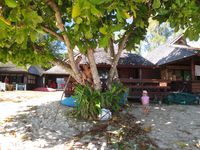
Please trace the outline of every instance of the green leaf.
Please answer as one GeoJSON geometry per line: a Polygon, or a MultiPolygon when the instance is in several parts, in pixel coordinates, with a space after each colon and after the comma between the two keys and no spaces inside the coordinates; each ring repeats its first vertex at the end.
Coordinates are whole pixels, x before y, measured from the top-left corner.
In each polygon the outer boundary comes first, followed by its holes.
{"type": "Polygon", "coordinates": [[[111,26],[110,29],[111,32],[119,31],[123,28],[123,24],[116,24],[118,25],[111,26]]]}
{"type": "Polygon", "coordinates": [[[1,16],[0,17],[0,25],[1,29],[10,28],[8,27],[12,25],[11,24],[10,21],[9,21],[5,19],[1,16]]]}
{"type": "Polygon", "coordinates": [[[15,22],[20,21],[21,13],[20,9],[18,7],[16,8],[11,10],[9,16],[9,20],[12,20],[10,21],[15,22]]]}
{"type": "Polygon", "coordinates": [[[153,7],[154,9],[159,8],[161,4],[160,1],[161,0],[154,0],[153,3],[153,7]]]}
{"type": "Polygon", "coordinates": [[[5,0],[6,5],[11,8],[13,8],[17,7],[17,3],[16,0],[5,0]]]}
{"type": "Polygon", "coordinates": [[[99,47],[101,47],[106,48],[108,45],[109,41],[109,37],[107,36],[104,37],[99,40],[99,47]]]}
{"type": "Polygon", "coordinates": [[[90,9],[91,7],[91,3],[89,1],[85,0],[84,2],[83,9],[90,9]]]}
{"type": "Polygon", "coordinates": [[[36,31],[32,31],[30,34],[31,41],[34,42],[37,40],[38,33],[36,31]]]}
{"type": "Polygon", "coordinates": [[[117,10],[117,18],[119,22],[122,22],[123,21],[122,16],[122,15],[119,9],[115,9],[117,10]]]}
{"type": "Polygon", "coordinates": [[[126,18],[127,19],[131,17],[127,12],[123,12],[123,13],[126,18]]]}
{"type": "Polygon", "coordinates": [[[76,33],[79,29],[79,26],[80,25],[76,24],[74,26],[74,30],[76,33]]]}
{"type": "Polygon", "coordinates": [[[4,30],[0,30],[0,40],[6,38],[7,36],[7,32],[4,30]]]}
{"type": "Polygon", "coordinates": [[[95,16],[99,17],[103,15],[101,13],[98,9],[97,10],[95,6],[91,5],[91,13],[95,16]]]}
{"type": "Polygon", "coordinates": [[[88,30],[85,34],[85,38],[87,39],[91,39],[93,37],[92,33],[88,30]]]}
{"type": "Polygon", "coordinates": [[[78,2],[77,2],[73,5],[72,10],[72,18],[74,18],[78,17],[81,13],[81,9],[78,2]]]}
{"type": "Polygon", "coordinates": [[[58,5],[61,6],[63,4],[62,0],[58,0],[58,5]]]}
{"type": "Polygon", "coordinates": [[[105,25],[104,27],[99,28],[99,30],[102,34],[106,35],[107,33],[106,29],[107,30],[106,26],[105,25]]]}
{"type": "Polygon", "coordinates": [[[108,0],[90,0],[91,2],[92,3],[96,5],[99,5],[104,3],[108,0]]]}
{"type": "Polygon", "coordinates": [[[83,21],[81,17],[77,17],[75,21],[77,24],[83,23],[81,22],[83,21]]]}
{"type": "Polygon", "coordinates": [[[29,9],[24,9],[23,8],[22,13],[24,17],[25,22],[27,25],[35,28],[37,25],[38,24],[43,22],[43,21],[42,17],[37,14],[37,12],[32,10],[33,9],[27,8],[29,9]]]}
{"type": "Polygon", "coordinates": [[[18,29],[15,35],[15,42],[19,43],[17,44],[22,44],[24,42],[26,34],[25,36],[25,33],[23,29],[20,29],[19,31],[18,29]]]}

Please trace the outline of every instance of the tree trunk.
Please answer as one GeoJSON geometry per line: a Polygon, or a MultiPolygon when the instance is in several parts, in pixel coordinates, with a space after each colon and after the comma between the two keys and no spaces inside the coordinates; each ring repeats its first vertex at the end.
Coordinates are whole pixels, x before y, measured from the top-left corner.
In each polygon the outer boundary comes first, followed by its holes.
{"type": "Polygon", "coordinates": [[[111,66],[111,68],[109,72],[109,76],[107,82],[108,89],[109,88],[111,88],[111,84],[113,81],[113,80],[116,70],[117,65],[122,52],[125,46],[127,40],[130,34],[130,33],[127,34],[125,33],[120,44],[119,45],[118,51],[117,54],[116,54],[111,66]]]}
{"type": "MultiPolygon", "coordinates": [[[[115,60],[115,54],[114,43],[112,38],[110,38],[109,48],[109,52],[111,60],[110,59],[111,63],[112,65],[114,58],[115,60]]],[[[114,76],[116,81],[119,82],[119,79],[117,67],[115,67],[115,71],[114,76]]]]}
{"type": "Polygon", "coordinates": [[[89,63],[91,70],[92,75],[94,84],[94,88],[97,90],[101,90],[102,88],[100,78],[98,72],[97,67],[95,62],[93,49],[88,49],[87,54],[87,58],[88,56],[89,63]]]}
{"type": "Polygon", "coordinates": [[[72,76],[78,83],[82,84],[82,80],[79,78],[77,78],[77,77],[71,68],[71,66],[65,62],[56,58],[55,58],[52,63],[52,64],[57,65],[59,66],[72,76]]]}

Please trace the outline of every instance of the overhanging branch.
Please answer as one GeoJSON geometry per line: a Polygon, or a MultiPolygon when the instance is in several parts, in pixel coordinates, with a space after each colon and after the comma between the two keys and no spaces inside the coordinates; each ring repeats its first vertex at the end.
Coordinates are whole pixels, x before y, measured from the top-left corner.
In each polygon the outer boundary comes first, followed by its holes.
{"type": "Polygon", "coordinates": [[[59,40],[63,42],[64,42],[64,41],[63,37],[54,31],[45,26],[42,26],[42,28],[45,32],[49,33],[54,36],[59,40]]]}
{"type": "MultiPolygon", "coordinates": [[[[57,65],[61,67],[62,68],[73,77],[74,77],[76,80],[75,75],[72,69],[71,68],[71,67],[67,62],[63,61],[58,58],[54,57],[52,62],[50,62],[54,65],[57,65]]],[[[33,49],[39,53],[39,54],[43,54],[43,47],[36,45],[32,45],[33,49]]]]}
{"type": "MultiPolygon", "coordinates": [[[[58,24],[56,24],[58,28],[62,33],[63,31],[63,38],[68,50],[68,54],[71,67],[74,72],[74,73],[77,77],[77,79],[79,78],[80,80],[80,76],[81,76],[76,64],[74,59],[74,55],[73,50],[72,50],[70,41],[66,33],[65,32],[64,22],[63,24],[62,19],[61,13],[58,6],[55,2],[54,0],[47,0],[47,3],[55,13],[56,23],[58,24]]],[[[77,81],[80,82],[82,81],[77,81]]]]}

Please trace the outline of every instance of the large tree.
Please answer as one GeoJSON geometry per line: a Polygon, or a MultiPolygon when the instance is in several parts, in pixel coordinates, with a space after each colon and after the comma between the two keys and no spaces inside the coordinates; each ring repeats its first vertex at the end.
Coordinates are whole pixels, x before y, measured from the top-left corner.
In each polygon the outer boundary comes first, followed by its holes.
{"type": "Polygon", "coordinates": [[[52,0],[4,0],[0,2],[0,61],[4,62],[9,61],[20,64],[33,64],[40,63],[45,64],[48,62],[59,65],[68,72],[78,83],[83,84],[82,75],[77,65],[77,62],[74,57],[74,48],[77,47],[81,53],[87,56],[91,70],[93,80],[95,89],[101,90],[101,85],[94,57],[94,52],[97,47],[104,47],[106,51],[108,49],[112,61],[111,64],[111,68],[109,72],[108,85],[112,83],[114,77],[117,72],[116,68],[121,54],[124,49],[130,50],[134,50],[136,45],[144,38],[148,24],[148,19],[151,17],[160,21],[160,22],[169,21],[175,29],[183,28],[187,28],[186,35],[197,40],[200,29],[198,28],[200,23],[198,21],[200,9],[198,5],[198,1],[192,0],[184,0],[184,4],[181,0],[170,1],[172,0],[113,0],[52,0]],[[62,61],[55,52],[52,52],[52,48],[49,48],[51,42],[55,42],[56,41],[60,41],[64,43],[67,48],[67,54],[69,61],[62,61]],[[118,49],[114,51],[114,44],[118,44],[118,49]]]}

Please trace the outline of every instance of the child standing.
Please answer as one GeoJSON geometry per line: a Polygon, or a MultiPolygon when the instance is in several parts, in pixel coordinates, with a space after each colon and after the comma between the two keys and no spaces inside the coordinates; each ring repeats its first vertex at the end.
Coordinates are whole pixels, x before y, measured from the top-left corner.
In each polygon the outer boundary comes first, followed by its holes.
{"type": "Polygon", "coordinates": [[[143,111],[146,116],[149,112],[149,99],[148,92],[145,90],[144,89],[142,95],[141,99],[143,107],[143,111]]]}

